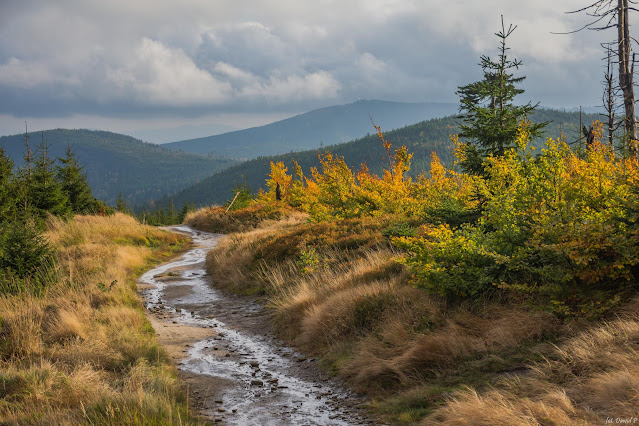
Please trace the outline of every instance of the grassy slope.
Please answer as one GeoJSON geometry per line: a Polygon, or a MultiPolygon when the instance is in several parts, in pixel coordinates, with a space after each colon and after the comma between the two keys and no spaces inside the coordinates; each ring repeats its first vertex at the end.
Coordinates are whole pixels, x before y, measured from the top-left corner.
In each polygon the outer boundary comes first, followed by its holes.
{"type": "MultiPolygon", "coordinates": [[[[269,172],[270,162],[283,161],[290,171],[294,171],[293,158],[297,161],[307,174],[310,167],[318,167],[317,150],[305,151],[255,159],[227,168],[172,196],[176,205],[181,205],[186,201],[194,203],[200,206],[222,203],[232,197],[232,191],[235,185],[245,183],[255,192],[264,185],[265,179],[269,172]]],[[[452,145],[448,136],[459,131],[458,120],[449,117],[441,119],[433,119],[384,133],[385,138],[397,147],[405,144],[413,155],[411,173],[415,176],[429,169],[431,152],[435,152],[444,163],[451,164],[453,160],[452,145]]],[[[357,169],[361,163],[366,163],[372,173],[380,173],[385,164],[386,154],[377,136],[373,134],[357,140],[324,148],[342,157],[351,168],[357,169]]],[[[559,136],[561,130],[569,140],[578,138],[579,113],[568,113],[552,110],[539,110],[532,119],[540,122],[552,121],[547,128],[548,136],[555,138],[559,136]]],[[[583,114],[583,122],[587,123],[600,118],[594,114],[583,114]]],[[[161,205],[168,205],[168,197],[157,201],[161,205]]],[[[384,130],[384,123],[378,123],[384,130]]]]}
{"type": "MultiPolygon", "coordinates": [[[[272,308],[280,333],[307,352],[321,357],[325,366],[348,381],[351,386],[373,397],[372,408],[397,423],[452,424],[580,424],[603,423],[607,417],[636,417],[639,373],[638,339],[639,327],[638,300],[631,301],[608,322],[588,323],[563,323],[548,313],[525,309],[507,301],[479,301],[459,306],[451,306],[433,296],[407,285],[408,272],[394,261],[399,254],[390,247],[384,234],[393,219],[354,219],[328,223],[310,224],[302,214],[293,214],[279,221],[268,220],[256,228],[249,227],[243,232],[229,235],[207,258],[207,267],[215,285],[243,294],[263,294],[272,308]]],[[[240,212],[223,215],[221,210],[203,209],[187,218],[192,223],[205,228],[207,223],[218,231],[226,223],[236,224],[245,214],[240,212]]]]}
{"type": "Polygon", "coordinates": [[[146,319],[133,278],[151,264],[167,258],[186,245],[184,238],[147,226],[142,226],[129,216],[117,214],[112,217],[80,216],[68,222],[51,219],[46,236],[57,250],[60,268],[59,279],[51,283],[44,297],[35,297],[28,295],[0,296],[0,418],[3,424],[105,424],[118,425],[151,424],[193,424],[198,422],[189,414],[185,395],[176,379],[176,373],[163,349],[156,342],[154,331],[146,319]]]}
{"type": "MultiPolygon", "coordinates": [[[[96,197],[113,205],[120,191],[128,203],[136,203],[159,198],[166,194],[178,191],[235,163],[231,161],[212,159],[190,154],[175,152],[161,146],[147,143],[125,135],[102,131],[56,129],[45,131],[44,136],[49,145],[49,157],[56,158],[63,156],[68,144],[76,153],[80,164],[84,166],[90,184],[96,197]]],[[[24,135],[0,137],[0,144],[17,165],[22,163],[25,149],[24,135]]],[[[30,148],[35,152],[42,139],[41,133],[30,134],[30,148]]]]}

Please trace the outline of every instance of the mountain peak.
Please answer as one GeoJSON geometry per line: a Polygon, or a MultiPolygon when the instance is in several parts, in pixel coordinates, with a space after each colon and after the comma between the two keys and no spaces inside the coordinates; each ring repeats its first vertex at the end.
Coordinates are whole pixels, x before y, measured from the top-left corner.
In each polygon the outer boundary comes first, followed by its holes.
{"type": "Polygon", "coordinates": [[[163,146],[171,149],[200,154],[212,154],[235,158],[248,159],[318,148],[323,145],[331,145],[359,138],[375,131],[370,121],[371,116],[384,130],[400,128],[410,124],[437,117],[442,117],[453,114],[457,111],[457,105],[450,103],[407,103],[379,100],[358,100],[352,103],[321,108],[266,125],[217,135],[169,143],[163,146]]]}

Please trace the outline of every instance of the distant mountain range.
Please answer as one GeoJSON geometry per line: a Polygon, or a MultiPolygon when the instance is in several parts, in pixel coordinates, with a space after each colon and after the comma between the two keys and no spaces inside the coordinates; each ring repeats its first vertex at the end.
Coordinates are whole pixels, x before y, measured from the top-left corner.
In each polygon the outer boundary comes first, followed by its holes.
{"type": "MultiPolygon", "coordinates": [[[[201,180],[228,166],[236,163],[232,161],[207,158],[197,155],[176,152],[158,145],[146,143],[128,136],[103,131],[55,129],[46,131],[29,133],[30,149],[38,156],[37,147],[44,137],[49,147],[48,157],[55,159],[63,156],[67,145],[71,146],[83,166],[94,194],[97,198],[113,205],[119,194],[131,205],[150,201],[180,190],[201,180]]],[[[23,164],[25,151],[25,134],[0,137],[0,145],[18,167],[23,164]]]]}
{"type": "MultiPolygon", "coordinates": [[[[444,162],[452,163],[452,156],[449,135],[458,132],[458,120],[451,117],[440,118],[423,121],[425,115],[443,115],[457,112],[453,104],[407,104],[378,101],[361,101],[351,104],[319,109],[265,126],[210,137],[218,143],[226,139],[226,150],[217,154],[239,157],[242,151],[249,157],[259,157],[243,163],[168,149],[166,145],[155,145],[124,135],[103,131],[57,129],[30,133],[30,147],[37,156],[37,148],[43,137],[48,142],[50,158],[62,157],[68,144],[72,147],[85,170],[96,197],[113,205],[120,192],[129,205],[148,208],[157,205],[166,205],[171,197],[177,207],[187,201],[199,205],[223,203],[229,198],[235,185],[245,183],[255,191],[264,185],[269,169],[270,161],[284,161],[292,171],[292,158],[296,159],[306,171],[317,164],[317,152],[327,149],[343,158],[354,168],[365,162],[373,173],[381,172],[384,152],[369,118],[369,114],[383,130],[387,139],[396,146],[405,144],[414,155],[412,173],[416,174],[429,170],[430,151],[435,151],[444,162]],[[340,143],[348,132],[359,132],[351,142],[340,143]],[[261,147],[258,141],[275,141],[279,131],[281,144],[276,141],[261,147]],[[293,135],[305,136],[305,143],[295,143],[293,135]],[[391,131],[392,127],[398,127],[402,121],[412,125],[391,131]],[[338,135],[330,144],[328,134],[338,135]],[[275,156],[264,156],[266,152],[276,152],[275,156]],[[305,145],[312,148],[300,151],[305,145]]],[[[548,127],[549,136],[558,137],[560,129],[571,139],[578,138],[579,113],[541,109],[532,117],[533,121],[553,121],[548,127]]],[[[22,163],[25,150],[23,134],[0,137],[0,144],[19,167],[22,163]]],[[[582,119],[584,124],[598,118],[597,115],[584,114],[582,119]]]]}
{"type": "Polygon", "coordinates": [[[350,141],[375,132],[371,119],[385,130],[391,130],[432,118],[448,116],[457,112],[458,104],[448,103],[404,103],[374,100],[364,100],[349,104],[322,108],[263,126],[206,137],[164,144],[163,146],[171,149],[200,154],[214,154],[218,156],[241,159],[250,159],[263,156],[308,150],[350,141]]]}
{"type": "MultiPolygon", "coordinates": [[[[318,166],[317,153],[326,150],[343,157],[348,165],[356,169],[364,162],[373,173],[380,173],[384,167],[385,151],[376,135],[370,135],[350,142],[305,151],[258,158],[229,167],[202,181],[171,196],[177,206],[185,202],[194,203],[199,206],[214,204],[221,204],[232,197],[232,190],[236,184],[245,184],[254,191],[265,186],[265,181],[269,172],[270,162],[283,161],[288,168],[290,174],[294,173],[293,158],[301,165],[306,174],[311,167],[318,166]]],[[[452,145],[449,136],[459,132],[459,120],[453,117],[422,121],[422,122],[392,131],[384,132],[385,138],[391,142],[395,148],[405,144],[413,155],[411,173],[414,176],[429,170],[431,152],[435,151],[443,162],[450,165],[453,161],[452,145]]],[[[545,131],[547,137],[557,138],[561,133],[565,135],[568,142],[574,144],[578,143],[580,118],[578,112],[565,112],[547,109],[539,109],[530,119],[535,122],[550,122],[545,131]]],[[[581,120],[586,124],[601,118],[598,114],[583,114],[581,120]]],[[[168,205],[169,196],[157,201],[157,205],[168,205]]],[[[541,146],[543,138],[535,143],[541,146]]]]}

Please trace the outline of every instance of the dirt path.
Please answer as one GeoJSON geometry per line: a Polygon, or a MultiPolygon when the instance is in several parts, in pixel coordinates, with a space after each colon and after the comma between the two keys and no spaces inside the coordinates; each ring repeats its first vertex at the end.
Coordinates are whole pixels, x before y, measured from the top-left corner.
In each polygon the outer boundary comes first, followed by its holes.
{"type": "Polygon", "coordinates": [[[273,337],[268,314],[262,306],[249,298],[232,296],[213,289],[208,283],[204,266],[206,252],[215,246],[221,236],[192,230],[184,225],[173,229],[192,235],[195,246],[181,258],[148,271],[140,278],[138,287],[145,300],[149,318],[158,334],[159,339],[178,366],[181,376],[188,385],[193,407],[217,423],[233,425],[341,425],[378,424],[363,413],[362,400],[331,380],[319,369],[314,360],[308,359],[273,337]]]}

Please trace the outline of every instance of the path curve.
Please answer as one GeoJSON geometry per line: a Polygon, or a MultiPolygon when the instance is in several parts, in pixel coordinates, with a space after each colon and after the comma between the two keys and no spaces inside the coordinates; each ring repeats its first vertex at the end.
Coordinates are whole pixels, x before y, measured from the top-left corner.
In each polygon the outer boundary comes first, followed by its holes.
{"type": "Polygon", "coordinates": [[[366,416],[362,407],[363,400],[326,377],[313,360],[305,357],[273,337],[267,312],[260,304],[250,298],[233,296],[216,290],[209,285],[204,264],[207,252],[217,244],[222,235],[197,231],[187,226],[175,226],[172,230],[190,235],[195,246],[180,258],[147,271],[139,280],[138,287],[145,301],[149,316],[160,341],[177,363],[182,377],[188,384],[193,403],[201,413],[218,423],[232,425],[365,425],[378,423],[366,416]]]}

